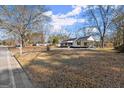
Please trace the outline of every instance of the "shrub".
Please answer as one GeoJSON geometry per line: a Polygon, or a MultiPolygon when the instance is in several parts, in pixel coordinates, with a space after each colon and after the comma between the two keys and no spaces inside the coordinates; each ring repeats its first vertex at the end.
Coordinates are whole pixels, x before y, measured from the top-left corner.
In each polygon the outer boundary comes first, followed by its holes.
{"type": "Polygon", "coordinates": [[[121,45],[117,47],[114,48],[120,52],[123,52],[124,54],[124,44],[121,45]]]}

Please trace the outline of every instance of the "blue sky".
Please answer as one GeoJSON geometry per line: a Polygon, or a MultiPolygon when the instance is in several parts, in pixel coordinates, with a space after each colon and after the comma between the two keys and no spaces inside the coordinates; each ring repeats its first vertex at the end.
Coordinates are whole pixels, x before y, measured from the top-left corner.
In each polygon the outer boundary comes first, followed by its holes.
{"type": "MultiPolygon", "coordinates": [[[[86,19],[82,18],[82,16],[81,12],[83,7],[81,6],[64,5],[63,5],[47,5],[46,7],[49,9],[51,9],[44,13],[52,18],[52,21],[50,22],[51,26],[52,24],[51,33],[60,33],[58,32],[63,31],[63,33],[70,33],[70,32],[72,33],[76,31],[82,26],[85,24],[85,20],[86,19]],[[67,30],[69,31],[65,31],[65,29],[67,30]]],[[[1,37],[3,38],[3,36],[0,36],[1,37]]]]}
{"type": "Polygon", "coordinates": [[[63,13],[64,14],[70,11],[72,11],[72,6],[70,5],[48,5],[50,6],[46,6],[51,9],[51,11],[55,14],[63,13]]]}
{"type": "Polygon", "coordinates": [[[50,23],[53,27],[51,31],[51,32],[55,33],[59,33],[61,31],[68,33],[73,33],[73,37],[75,33],[76,32],[81,28],[82,28],[87,25],[87,21],[84,15],[85,13],[86,6],[78,6],[72,5],[74,6],[70,5],[48,5],[50,6],[45,6],[48,7],[50,9],[47,13],[46,11],[46,15],[47,15],[51,16],[52,20],[50,23]]]}
{"type": "MultiPolygon", "coordinates": [[[[68,35],[68,33],[72,33],[72,37],[75,37],[77,32],[79,36],[83,36],[84,35],[83,32],[84,30],[80,30],[79,32],[79,29],[86,27],[88,27],[92,25],[92,26],[96,26],[95,21],[93,21],[92,17],[91,19],[87,12],[88,12],[89,7],[88,6],[78,5],[53,5],[49,6],[46,6],[51,9],[45,13],[47,14],[45,15],[51,16],[52,20],[50,23],[53,27],[51,28],[51,32],[56,33],[62,32],[61,31],[65,33],[65,31],[68,35]]],[[[102,20],[101,15],[98,9],[98,6],[91,6],[90,8],[96,11],[94,11],[94,12],[100,26],[100,28],[103,32],[103,24],[102,20]]],[[[109,20],[107,21],[111,21],[112,17],[113,14],[114,16],[114,13],[112,11],[114,7],[115,9],[119,6],[111,6],[111,10],[109,10],[109,16],[108,14],[109,20]]],[[[95,33],[99,33],[97,29],[95,28],[94,28],[91,30],[93,34],[95,31],[95,33]]],[[[108,29],[106,30],[111,32],[111,29],[108,29]]],[[[90,31],[88,29],[84,29],[86,30],[84,31],[90,31]]],[[[98,36],[96,36],[94,37],[98,39],[98,36]]],[[[103,7],[106,8],[106,6],[103,7]]]]}
{"type": "MultiPolygon", "coordinates": [[[[72,36],[72,37],[76,37],[75,36],[78,31],[79,35],[83,36],[83,31],[85,30],[80,30],[80,31],[78,30],[84,27],[88,27],[90,25],[94,26],[95,24],[93,20],[89,17],[87,13],[88,9],[88,6],[84,5],[85,6],[81,5],[46,5],[46,6],[48,9],[49,10],[43,13],[43,14],[47,16],[51,17],[51,21],[48,22],[50,25],[50,29],[48,30],[48,26],[47,29],[48,31],[51,31],[48,33],[52,34],[56,34],[61,33],[59,32],[66,34],[70,34],[71,32],[72,36]]],[[[101,26],[101,30],[103,26],[101,19],[101,15],[100,17],[98,10],[96,9],[99,7],[95,6],[91,6],[93,10],[94,8],[95,10],[95,14],[97,17],[98,22],[99,20],[99,25],[101,26]]],[[[2,34],[0,30],[0,39],[5,37],[3,33],[2,34]]],[[[94,32],[99,31],[96,29],[94,29],[94,32]]],[[[11,10],[12,7],[13,6],[9,6],[11,10]]],[[[111,15],[110,16],[109,20],[111,20],[111,15]]],[[[28,7],[31,8],[33,8],[33,6],[28,7]]],[[[110,14],[113,14],[111,12],[110,12],[110,14]]]]}
{"type": "MultiPolygon", "coordinates": [[[[51,17],[51,21],[48,23],[51,25],[50,32],[51,34],[60,33],[60,32],[63,33],[67,34],[71,33],[73,38],[74,36],[75,38],[75,33],[81,28],[86,27],[88,25],[86,13],[85,14],[87,7],[87,6],[67,5],[49,5],[45,6],[49,9],[46,13],[45,11],[44,14],[51,17]]],[[[84,34],[80,34],[78,35],[82,35],[84,34]]],[[[0,37],[2,37],[1,34],[0,37]]]]}

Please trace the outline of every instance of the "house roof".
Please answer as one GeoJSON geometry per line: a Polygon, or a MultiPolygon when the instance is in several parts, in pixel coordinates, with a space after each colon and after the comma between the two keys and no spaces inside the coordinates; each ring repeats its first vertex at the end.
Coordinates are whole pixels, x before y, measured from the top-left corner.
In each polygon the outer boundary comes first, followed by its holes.
{"type": "Polygon", "coordinates": [[[75,38],[71,38],[63,41],[60,43],[70,43],[76,40],[83,40],[81,39],[86,40],[88,40],[91,36],[92,35],[83,37],[75,38]]]}
{"type": "Polygon", "coordinates": [[[64,41],[73,41],[77,39],[78,38],[71,38],[67,40],[64,41]]]}
{"type": "Polygon", "coordinates": [[[64,40],[60,43],[68,43],[66,42],[71,43],[73,42],[73,41],[77,39],[78,38],[69,38],[71,39],[64,40]]]}
{"type": "Polygon", "coordinates": [[[89,36],[81,37],[76,40],[82,40],[80,39],[86,40],[90,37],[91,37],[91,35],[89,36]]]}

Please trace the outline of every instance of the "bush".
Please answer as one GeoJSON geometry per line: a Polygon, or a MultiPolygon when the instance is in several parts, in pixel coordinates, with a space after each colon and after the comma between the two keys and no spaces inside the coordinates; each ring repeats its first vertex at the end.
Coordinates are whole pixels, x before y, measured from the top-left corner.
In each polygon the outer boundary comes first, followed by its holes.
{"type": "Polygon", "coordinates": [[[54,37],[52,43],[54,44],[58,44],[59,42],[59,38],[55,37],[55,39],[54,37]]]}
{"type": "Polygon", "coordinates": [[[117,47],[114,48],[120,52],[123,52],[124,54],[124,44],[121,45],[117,47]]]}

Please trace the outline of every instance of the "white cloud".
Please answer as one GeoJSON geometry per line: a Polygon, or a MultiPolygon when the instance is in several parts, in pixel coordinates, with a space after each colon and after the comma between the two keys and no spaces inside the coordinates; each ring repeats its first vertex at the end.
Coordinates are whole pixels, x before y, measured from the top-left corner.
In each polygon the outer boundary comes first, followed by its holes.
{"type": "Polygon", "coordinates": [[[79,6],[72,6],[73,10],[64,15],[64,14],[59,17],[66,17],[75,16],[80,14],[82,9],[81,8],[83,7],[79,6]]]}
{"type": "Polygon", "coordinates": [[[70,18],[57,18],[55,19],[54,19],[52,23],[56,25],[66,26],[70,25],[74,25],[76,23],[81,23],[86,21],[84,19],[80,19],[70,18]]]}
{"type": "Polygon", "coordinates": [[[62,28],[62,27],[74,25],[76,23],[82,23],[86,21],[84,19],[80,19],[70,18],[56,18],[52,20],[54,21],[51,22],[51,25],[53,25],[53,29],[56,31],[60,31],[62,28]]]}
{"type": "Polygon", "coordinates": [[[76,23],[82,23],[86,22],[86,20],[82,18],[80,18],[74,17],[80,14],[83,8],[87,7],[85,6],[72,6],[73,9],[71,9],[73,10],[65,14],[58,14],[54,15],[52,11],[45,12],[44,15],[51,16],[52,20],[51,24],[53,28],[52,31],[60,31],[63,27],[68,26],[74,25],[76,23]]]}
{"type": "Polygon", "coordinates": [[[88,6],[86,5],[80,5],[76,6],[78,5],[73,5],[72,8],[74,9],[66,14],[63,14],[59,16],[63,18],[65,17],[68,17],[75,16],[79,15],[82,11],[87,10],[88,6]]]}
{"type": "Polygon", "coordinates": [[[52,16],[53,12],[52,14],[52,11],[46,11],[48,12],[44,12],[43,15],[48,16],[52,16]]]}

